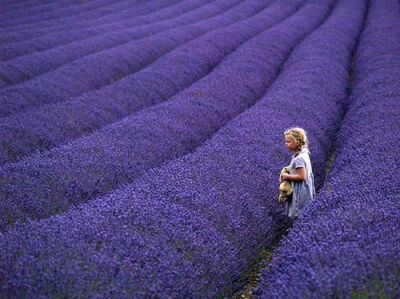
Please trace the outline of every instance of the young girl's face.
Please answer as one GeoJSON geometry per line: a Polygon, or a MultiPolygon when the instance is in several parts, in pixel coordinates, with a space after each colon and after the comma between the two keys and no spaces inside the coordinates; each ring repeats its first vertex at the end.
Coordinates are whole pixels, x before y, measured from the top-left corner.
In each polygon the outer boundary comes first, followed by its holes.
{"type": "Polygon", "coordinates": [[[295,142],[291,136],[289,135],[285,135],[285,144],[286,148],[290,151],[295,151],[298,147],[298,142],[295,142]]]}

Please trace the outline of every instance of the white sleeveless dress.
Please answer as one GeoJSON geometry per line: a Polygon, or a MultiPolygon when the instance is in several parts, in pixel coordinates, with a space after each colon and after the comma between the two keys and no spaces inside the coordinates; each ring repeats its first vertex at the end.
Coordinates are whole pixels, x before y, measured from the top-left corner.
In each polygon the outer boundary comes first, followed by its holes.
{"type": "Polygon", "coordinates": [[[314,177],[313,175],[311,161],[307,149],[302,149],[296,157],[293,154],[291,162],[289,166],[290,170],[290,174],[296,174],[296,168],[300,168],[304,167],[306,171],[306,179],[302,181],[291,181],[291,183],[293,190],[292,200],[286,203],[286,215],[291,218],[299,216],[304,210],[309,203],[314,199],[315,195],[314,177]]]}

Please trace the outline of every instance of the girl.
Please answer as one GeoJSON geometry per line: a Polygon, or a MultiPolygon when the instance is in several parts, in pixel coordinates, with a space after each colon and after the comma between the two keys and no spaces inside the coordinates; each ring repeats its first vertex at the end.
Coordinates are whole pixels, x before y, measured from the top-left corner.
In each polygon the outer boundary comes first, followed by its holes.
{"type": "Polygon", "coordinates": [[[294,152],[291,162],[289,166],[290,170],[290,174],[281,174],[281,179],[290,181],[293,189],[292,198],[290,201],[286,202],[286,213],[290,218],[294,220],[301,214],[309,202],[313,200],[315,195],[314,179],[312,169],[311,161],[309,155],[307,135],[303,128],[288,128],[284,133],[285,139],[285,145],[288,150],[294,152]]]}

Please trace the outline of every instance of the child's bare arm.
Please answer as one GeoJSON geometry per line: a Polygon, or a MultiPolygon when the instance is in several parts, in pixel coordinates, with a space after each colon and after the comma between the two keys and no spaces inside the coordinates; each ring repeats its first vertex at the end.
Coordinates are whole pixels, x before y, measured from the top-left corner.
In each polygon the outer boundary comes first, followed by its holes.
{"type": "Polygon", "coordinates": [[[306,172],[304,167],[300,167],[302,168],[296,168],[296,174],[282,174],[281,177],[284,180],[301,181],[305,180],[306,176],[306,172]]]}

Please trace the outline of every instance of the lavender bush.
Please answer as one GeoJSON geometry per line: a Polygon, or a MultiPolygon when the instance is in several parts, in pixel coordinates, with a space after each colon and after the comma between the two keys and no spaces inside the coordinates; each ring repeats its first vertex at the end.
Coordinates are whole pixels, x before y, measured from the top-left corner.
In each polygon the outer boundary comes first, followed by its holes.
{"type": "Polygon", "coordinates": [[[89,20],[76,24],[72,23],[68,26],[64,25],[55,26],[48,26],[43,28],[33,28],[30,26],[24,30],[25,29],[21,29],[11,33],[7,29],[2,34],[0,31],[0,36],[3,42],[13,42],[21,40],[24,40],[40,36],[48,33],[49,27],[51,27],[52,31],[60,31],[68,29],[78,29],[84,26],[94,26],[104,24],[102,21],[110,23],[115,22],[120,18],[124,19],[124,15],[126,15],[125,18],[134,17],[138,15],[148,14],[155,11],[155,10],[163,8],[175,3],[180,0],[165,1],[167,0],[156,0],[154,1],[150,1],[143,3],[135,8],[134,10],[129,10],[126,12],[118,12],[114,14],[105,15],[104,17],[97,20],[89,20]]]}
{"type": "Polygon", "coordinates": [[[97,297],[130,298],[134,296],[148,296],[152,294],[164,294],[170,296],[195,296],[215,294],[229,281],[239,274],[237,267],[242,265],[238,250],[229,241],[219,234],[209,221],[196,212],[171,203],[155,200],[150,201],[141,199],[125,201],[116,193],[108,197],[110,202],[105,201],[94,208],[84,207],[72,211],[67,215],[37,223],[11,231],[7,239],[0,236],[1,270],[3,277],[12,278],[3,282],[0,295],[10,297],[35,297],[39,296],[52,297],[97,297]],[[28,255],[20,256],[19,267],[15,263],[15,253],[25,252],[24,236],[33,241],[31,248],[35,251],[39,260],[45,263],[40,265],[28,255]],[[32,265],[36,268],[28,271],[37,278],[29,282],[23,278],[32,265]],[[46,239],[58,240],[45,248],[40,245],[46,239]],[[63,253],[64,247],[70,247],[69,253],[63,253]],[[7,275],[14,270],[14,279],[7,275]],[[69,220],[75,219],[74,225],[70,226],[69,220]],[[46,250],[40,253],[41,248],[46,250]]]}
{"type": "Polygon", "coordinates": [[[30,9],[29,11],[25,11],[23,15],[3,13],[0,23],[3,29],[11,26],[14,29],[32,26],[36,27],[53,25],[54,23],[48,21],[56,21],[58,24],[72,22],[78,22],[92,18],[103,17],[105,14],[119,12],[120,10],[136,8],[139,1],[126,1],[112,2],[108,0],[104,0],[102,1],[97,1],[86,3],[73,4],[66,6],[62,6],[58,3],[49,7],[49,4],[44,11],[43,7],[39,10],[30,9]]]}
{"type": "MultiPolygon", "coordinates": [[[[231,122],[193,153],[146,173],[142,178],[120,190],[48,220],[30,222],[9,230],[2,239],[2,254],[13,261],[2,267],[9,283],[3,289],[5,293],[12,289],[17,294],[47,294],[49,285],[56,286],[53,290],[60,294],[70,291],[73,296],[86,293],[90,281],[95,281],[94,293],[100,297],[108,294],[146,296],[157,294],[168,296],[214,296],[228,293],[238,285],[238,280],[247,263],[255,258],[258,248],[268,243],[280,225],[282,215],[274,192],[269,193],[284,156],[282,146],[282,127],[287,125],[287,120],[296,121],[292,114],[284,115],[289,118],[270,118],[274,111],[269,110],[273,104],[279,107],[287,103],[282,96],[285,91],[298,96],[297,100],[306,104],[318,101],[317,111],[326,105],[332,109],[322,109],[322,113],[332,125],[341,115],[331,102],[341,102],[347,91],[347,80],[343,80],[347,72],[341,61],[350,65],[351,51],[361,24],[364,2],[354,1],[342,1],[325,24],[302,43],[294,52],[270,90],[256,105],[231,122]],[[144,247],[139,253],[136,249],[134,258],[124,258],[139,245],[131,243],[121,251],[114,250],[122,240],[133,240],[142,229],[134,219],[141,216],[137,203],[152,210],[155,203],[176,205],[200,215],[214,229],[215,234],[226,240],[237,250],[237,261],[230,256],[224,258],[209,256],[206,264],[201,260],[196,267],[200,272],[211,263],[216,270],[234,269],[229,280],[217,280],[222,276],[206,277],[201,286],[193,287],[197,281],[190,276],[184,287],[179,283],[170,288],[159,289],[168,281],[168,272],[156,271],[158,280],[140,276],[143,280],[139,286],[129,279],[132,271],[124,276],[118,274],[111,278],[117,269],[137,269],[143,256],[153,259],[160,256],[156,248],[144,247]],[[347,44],[335,43],[339,32],[328,34],[330,26],[344,17],[350,8],[354,11],[360,10],[359,17],[347,23],[343,33],[349,30],[347,44]],[[73,264],[74,273],[62,270],[62,280],[53,279],[59,260],[52,252],[45,252],[39,248],[65,248],[67,244],[70,257],[63,258],[63,264],[73,264]],[[310,82],[322,77],[328,83],[332,79],[323,73],[332,68],[333,78],[332,84],[322,84],[323,90],[317,90],[311,85],[298,90],[300,78],[310,82]],[[322,41],[328,46],[326,52],[316,56],[311,60],[307,57],[295,59],[298,48],[301,54],[322,41]],[[36,281],[20,286],[18,280],[8,279],[9,275],[29,277],[23,273],[23,269],[41,269],[31,276],[36,281]],[[98,271],[81,271],[88,268],[103,266],[103,277],[94,277],[98,271]],[[28,253],[24,242],[37,245],[34,258],[28,253]],[[315,72],[302,72],[305,65],[315,72]],[[96,249],[101,252],[101,260],[94,260],[98,256],[96,249]],[[338,61],[332,62],[325,57],[335,57],[338,61]],[[98,224],[100,218],[106,225],[98,224]],[[43,283],[42,275],[48,279],[43,283]],[[266,193],[271,195],[265,200],[266,193]]],[[[310,19],[305,13],[316,14],[320,20],[329,13],[330,2],[308,5],[283,24],[294,25],[291,21],[298,20],[308,23],[310,19]]],[[[320,119],[309,119],[308,124],[310,135],[326,136],[319,128],[320,119]]],[[[163,257],[157,263],[158,267],[173,263],[175,257],[163,257]]],[[[322,146],[312,151],[314,156],[324,155],[322,146]]],[[[184,238],[180,235],[171,237],[170,242],[179,243],[184,238]]],[[[188,256],[206,249],[199,246],[188,256]]],[[[157,227],[163,231],[161,217],[155,217],[161,222],[157,227]]],[[[147,240],[149,234],[143,233],[140,238],[147,240]]],[[[175,277],[189,277],[179,274],[175,277]]],[[[181,273],[187,273],[183,270],[176,269],[181,273]]]]}
{"type": "MultiPolygon", "coordinates": [[[[244,44],[227,58],[207,76],[165,103],[151,107],[104,128],[87,137],[76,140],[67,145],[28,159],[17,164],[6,165],[0,170],[2,182],[0,192],[6,199],[1,204],[1,224],[2,228],[18,219],[23,220],[27,217],[42,218],[66,209],[72,205],[85,201],[136,178],[149,169],[193,150],[228,121],[256,102],[263,94],[268,85],[275,79],[278,69],[293,47],[301,41],[305,35],[321,22],[326,14],[327,5],[317,5],[314,11],[308,4],[287,20],[263,32],[244,44]]],[[[234,37],[238,32],[230,32],[234,37]]]]}
{"type": "MultiPolygon", "coordinates": [[[[170,51],[179,45],[195,38],[218,27],[220,22],[225,20],[210,22],[205,21],[190,25],[182,26],[145,38],[127,43],[107,50],[78,59],[52,71],[17,85],[5,88],[0,90],[0,116],[4,116],[47,103],[59,102],[114,82],[129,74],[137,71],[154,61],[160,56],[170,51]]],[[[214,10],[202,12],[205,16],[218,12],[220,8],[214,8],[214,10]]],[[[219,4],[224,11],[224,4],[220,0],[219,4]]]]}
{"type": "Polygon", "coordinates": [[[398,248],[400,223],[400,189],[394,179],[400,175],[398,166],[400,153],[399,147],[393,145],[393,133],[399,126],[400,113],[398,108],[400,83],[394,79],[400,75],[398,66],[400,61],[400,29],[399,6],[396,0],[375,1],[371,0],[366,22],[355,57],[355,85],[350,98],[350,106],[338,135],[336,159],[324,187],[310,207],[298,220],[286,239],[284,239],[269,266],[264,272],[259,295],[264,298],[302,296],[310,298],[333,297],[381,297],[396,298],[400,296],[400,252],[398,248]]]}
{"type": "Polygon", "coordinates": [[[70,0],[72,1],[64,0],[60,0],[56,2],[40,1],[42,0],[32,1],[16,2],[12,0],[6,0],[2,2],[2,13],[5,19],[19,17],[23,17],[29,14],[30,15],[40,14],[44,12],[48,12],[50,10],[56,10],[70,6],[76,4],[84,4],[81,8],[90,8],[98,4],[97,2],[83,3],[79,0],[70,0]]]}
{"type": "Polygon", "coordinates": [[[197,0],[190,4],[182,7],[190,12],[184,13],[178,10],[179,15],[175,18],[162,22],[158,22],[149,26],[141,26],[137,28],[120,30],[71,43],[65,46],[55,48],[45,51],[28,55],[8,61],[0,65],[0,82],[3,81],[0,85],[2,87],[22,82],[57,68],[69,62],[90,54],[96,53],[134,41],[165,30],[191,23],[207,18],[227,9],[239,2],[239,0],[219,1],[199,8],[194,10],[189,10],[204,3],[204,0],[197,0]]]}
{"type": "MultiPolygon", "coordinates": [[[[208,73],[228,54],[252,36],[285,17],[296,8],[295,6],[274,4],[264,12],[224,28],[213,31],[181,46],[160,58],[154,63],[143,70],[98,90],[83,95],[74,100],[44,107],[13,115],[7,118],[0,119],[0,137],[3,141],[0,145],[0,165],[12,161],[35,150],[49,148],[88,133],[133,112],[162,101],[177,93],[208,73]]],[[[223,14],[207,20],[221,25],[248,17],[265,7],[266,3],[252,2],[246,1],[241,5],[236,6],[223,14]]]]}
{"type": "Polygon", "coordinates": [[[2,15],[4,15],[4,18],[10,18],[15,17],[24,16],[28,13],[34,14],[41,13],[49,9],[55,9],[63,7],[72,4],[73,1],[69,1],[66,5],[65,1],[57,1],[57,3],[45,3],[45,4],[40,1],[32,1],[16,2],[12,0],[3,0],[2,3],[2,15]]]}
{"type": "MultiPolygon", "coordinates": [[[[261,13],[247,20],[208,34],[175,50],[144,70],[117,83],[74,99],[74,105],[79,101],[99,107],[99,118],[107,103],[113,104],[112,93],[118,93],[119,101],[110,111],[110,123],[123,116],[128,117],[67,145],[0,168],[0,211],[1,218],[0,254],[0,297],[98,297],[102,298],[163,297],[228,297],[242,285],[247,271],[263,247],[269,245],[285,224],[286,218],[277,200],[277,176],[284,160],[290,157],[284,153],[282,131],[289,126],[300,125],[307,130],[310,138],[313,164],[319,187],[323,185],[324,169],[347,105],[352,102],[337,141],[337,159],[317,201],[310,206],[283,243],[270,271],[265,270],[263,282],[259,295],[263,297],[300,297],[399,296],[399,272],[398,229],[399,187],[393,187],[393,179],[398,173],[399,150],[393,146],[393,128],[398,128],[398,101],[399,31],[398,4],[394,1],[343,0],[275,1],[261,13]],[[352,58],[368,2],[372,2],[355,60],[356,73],[351,72],[352,58]],[[197,71],[179,75],[181,68],[173,70],[173,60],[197,71]],[[141,107],[165,100],[191,84],[192,85],[167,101],[128,116],[141,107]],[[250,37],[294,12],[290,18],[243,43],[250,37]],[[129,92],[140,92],[139,104],[135,98],[123,104],[129,92]],[[349,81],[356,83],[349,101],[349,81]],[[145,85],[130,89],[129,82],[145,85]],[[159,89],[152,88],[159,82],[167,85],[159,89]],[[376,132],[378,137],[370,141],[371,131],[376,132]],[[207,76],[193,84],[195,80],[209,72],[207,76]],[[109,99],[98,101],[105,93],[109,99]],[[192,53],[199,56],[191,62],[192,53]],[[229,55],[241,43],[240,47],[229,55]]],[[[33,1],[22,4],[7,4],[8,9],[36,10],[54,5],[33,1]]],[[[54,3],[66,12],[76,2],[60,0],[54,3]]],[[[65,107],[59,118],[69,117],[66,102],[46,107],[65,107]]],[[[71,123],[78,117],[76,106],[71,107],[71,123]]],[[[20,121],[35,116],[28,111],[20,121]]]]}
{"type": "MultiPolygon", "coordinates": [[[[7,60],[38,51],[43,51],[52,48],[88,38],[93,38],[98,35],[102,35],[106,34],[112,36],[114,31],[126,30],[138,26],[151,25],[153,27],[153,32],[159,32],[167,27],[163,27],[164,21],[177,16],[197,7],[199,1],[188,2],[178,3],[159,10],[153,11],[151,13],[133,18],[123,18],[120,16],[115,16],[115,20],[106,24],[102,23],[102,24],[76,29],[64,30],[45,34],[35,38],[26,38],[18,42],[8,43],[0,47],[0,54],[3,58],[3,60],[7,60]],[[161,28],[159,28],[160,24],[162,21],[161,28]],[[191,5],[193,2],[194,6],[191,5]]],[[[149,26],[145,30],[150,30],[149,26]]]]}

